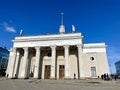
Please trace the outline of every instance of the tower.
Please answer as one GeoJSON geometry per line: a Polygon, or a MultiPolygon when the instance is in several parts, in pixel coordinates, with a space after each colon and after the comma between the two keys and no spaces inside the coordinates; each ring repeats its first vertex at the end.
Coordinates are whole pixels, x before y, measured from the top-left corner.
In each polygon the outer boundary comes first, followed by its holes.
{"type": "Polygon", "coordinates": [[[61,24],[59,29],[59,33],[62,34],[66,33],[65,32],[65,26],[63,24],[63,14],[65,13],[61,13],[61,24]]]}

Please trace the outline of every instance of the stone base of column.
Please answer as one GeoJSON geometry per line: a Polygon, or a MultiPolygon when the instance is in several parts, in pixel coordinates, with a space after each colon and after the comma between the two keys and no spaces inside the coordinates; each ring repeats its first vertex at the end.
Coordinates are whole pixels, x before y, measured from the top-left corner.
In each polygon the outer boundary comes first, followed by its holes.
{"type": "Polygon", "coordinates": [[[13,77],[8,77],[9,79],[13,79],[13,77]]]}
{"type": "Polygon", "coordinates": [[[81,79],[87,79],[84,77],[79,77],[78,79],[80,80],[81,79]]]}
{"type": "Polygon", "coordinates": [[[13,78],[13,75],[11,74],[9,74],[8,78],[13,78]]]}
{"type": "Polygon", "coordinates": [[[18,77],[18,79],[28,79],[30,77],[18,77]]]}
{"type": "Polygon", "coordinates": [[[71,80],[73,78],[69,77],[66,77],[63,79],[67,80],[71,80]]]}
{"type": "Polygon", "coordinates": [[[25,80],[26,79],[30,79],[28,78],[16,78],[18,79],[25,80]]]}
{"type": "Polygon", "coordinates": [[[54,77],[49,78],[55,80],[58,78],[54,77]]]}
{"type": "Polygon", "coordinates": [[[17,77],[7,77],[10,79],[17,79],[17,77]]]}
{"type": "Polygon", "coordinates": [[[32,77],[35,79],[41,79],[38,77],[32,77]]]}
{"type": "Polygon", "coordinates": [[[64,78],[64,80],[72,80],[72,78],[64,78]]]}

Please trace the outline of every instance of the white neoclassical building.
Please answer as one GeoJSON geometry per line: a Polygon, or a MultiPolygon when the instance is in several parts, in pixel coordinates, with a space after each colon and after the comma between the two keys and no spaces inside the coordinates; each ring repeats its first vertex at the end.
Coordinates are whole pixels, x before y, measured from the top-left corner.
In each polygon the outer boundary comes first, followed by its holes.
{"type": "Polygon", "coordinates": [[[105,43],[98,43],[84,44],[83,41],[83,35],[82,37],[81,33],[74,33],[75,31],[75,29],[73,25],[72,32],[73,33],[65,34],[65,28],[63,24],[61,24],[59,29],[59,33],[61,34],[52,35],[48,35],[28,36],[23,36],[15,37],[15,39],[11,41],[13,41],[13,49],[12,47],[10,53],[9,57],[9,61],[7,69],[6,74],[8,74],[8,78],[27,78],[29,77],[29,73],[33,72],[34,78],[49,79],[70,79],[74,78],[75,75],[77,79],[84,78],[95,78],[102,75],[102,74],[107,73],[109,74],[109,70],[106,52],[106,47],[105,43]]]}

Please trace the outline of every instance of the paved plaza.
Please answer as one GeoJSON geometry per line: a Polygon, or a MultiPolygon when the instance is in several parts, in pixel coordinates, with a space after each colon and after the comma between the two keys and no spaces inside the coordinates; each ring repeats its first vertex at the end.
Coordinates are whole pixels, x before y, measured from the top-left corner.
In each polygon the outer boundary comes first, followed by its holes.
{"type": "Polygon", "coordinates": [[[86,80],[33,80],[30,84],[28,79],[24,80],[16,79],[9,79],[7,80],[3,79],[5,80],[0,79],[0,90],[120,90],[120,80],[114,81],[115,80],[111,81],[95,80],[91,79],[93,80],[90,79],[86,80]]]}

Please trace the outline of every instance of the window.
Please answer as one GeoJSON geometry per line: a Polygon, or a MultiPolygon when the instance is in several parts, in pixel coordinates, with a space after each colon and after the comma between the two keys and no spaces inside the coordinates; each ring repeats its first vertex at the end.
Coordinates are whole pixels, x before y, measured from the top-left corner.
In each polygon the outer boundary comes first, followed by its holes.
{"type": "Polygon", "coordinates": [[[64,69],[64,65],[60,65],[59,68],[60,69],[64,69]]]}
{"type": "Polygon", "coordinates": [[[90,61],[94,61],[95,60],[94,57],[90,57],[90,61]]]}
{"type": "Polygon", "coordinates": [[[45,65],[46,70],[47,69],[50,69],[51,66],[49,65],[45,65]]]}

